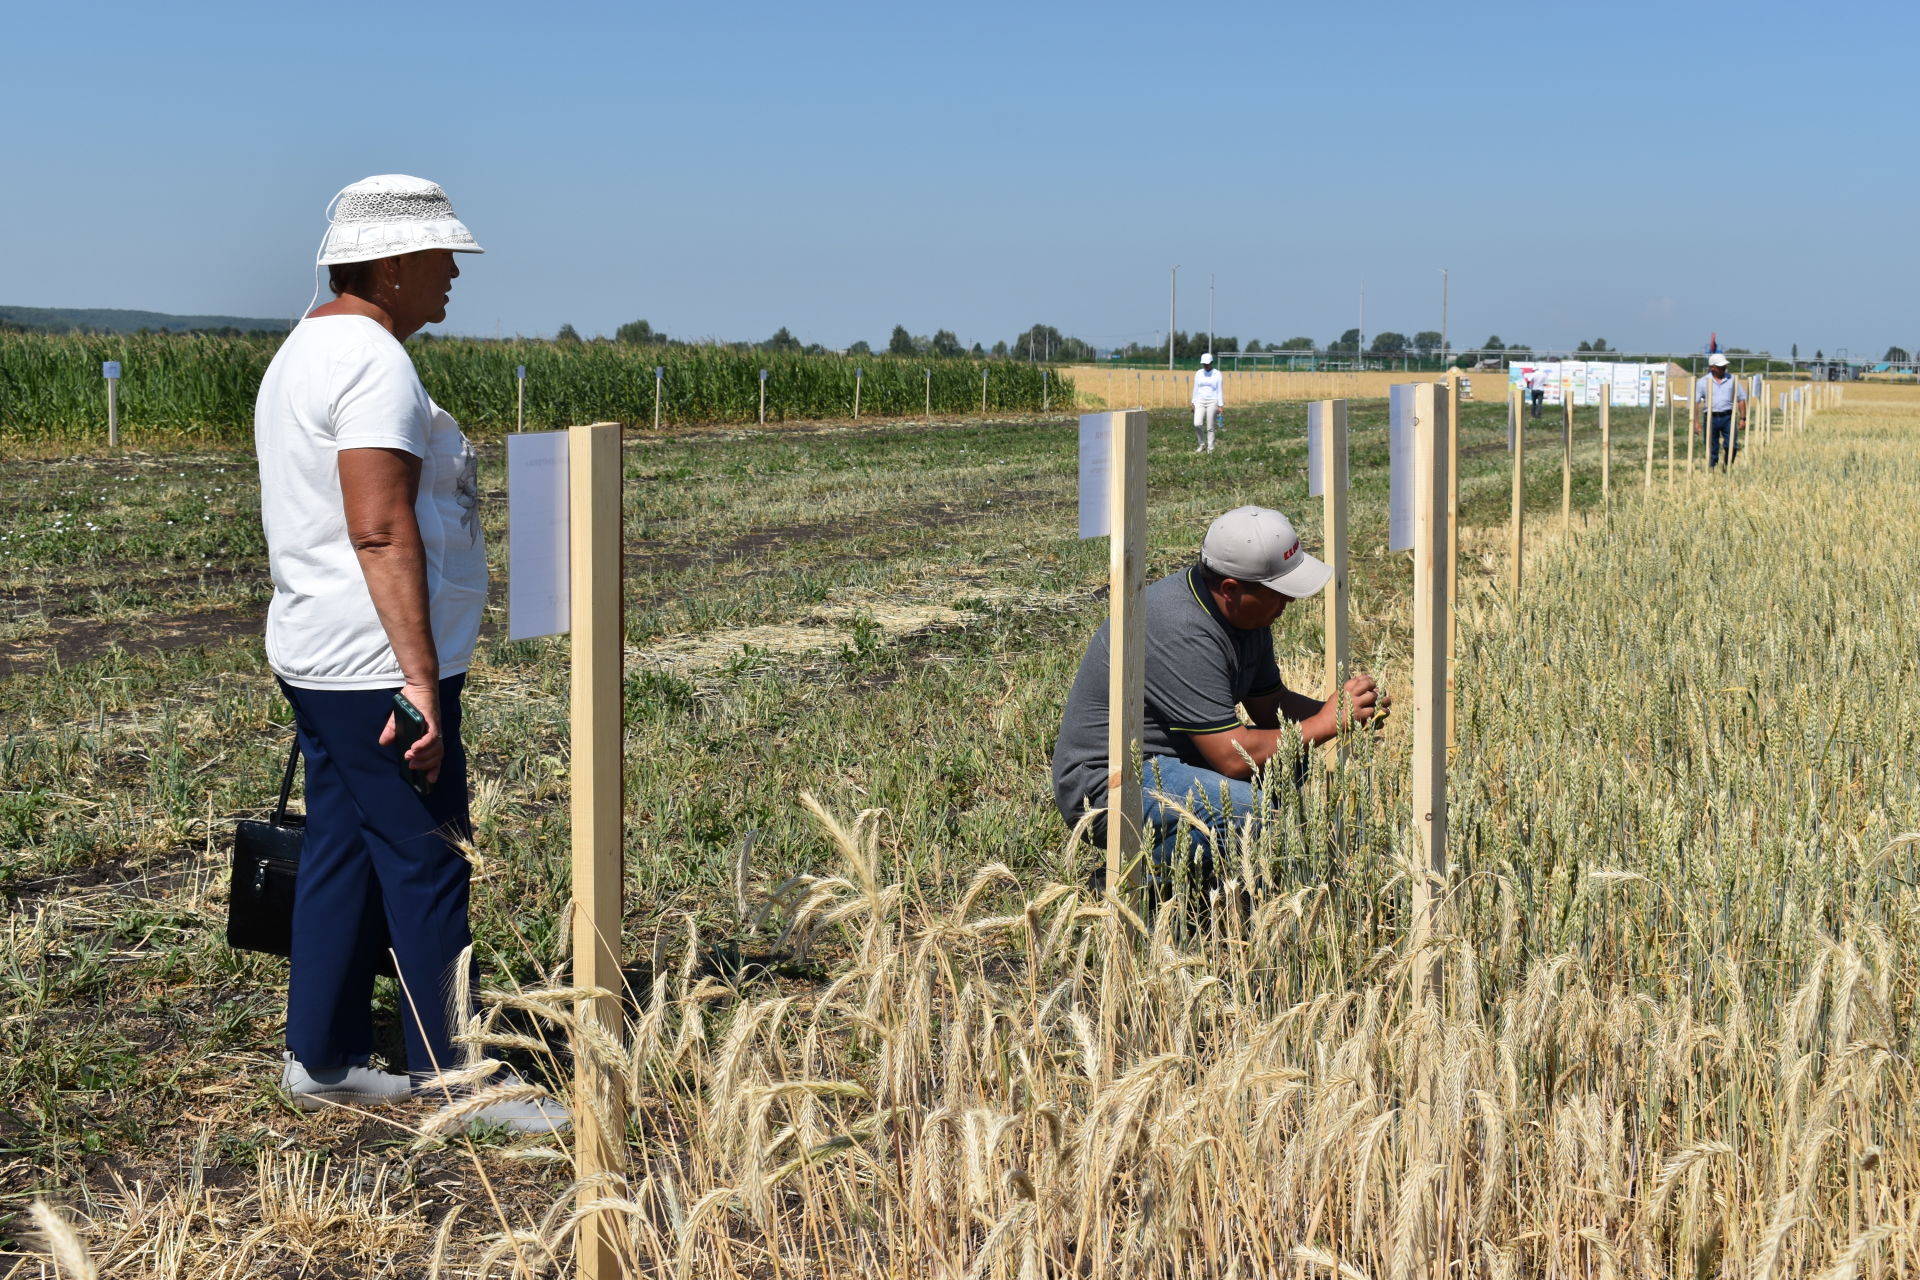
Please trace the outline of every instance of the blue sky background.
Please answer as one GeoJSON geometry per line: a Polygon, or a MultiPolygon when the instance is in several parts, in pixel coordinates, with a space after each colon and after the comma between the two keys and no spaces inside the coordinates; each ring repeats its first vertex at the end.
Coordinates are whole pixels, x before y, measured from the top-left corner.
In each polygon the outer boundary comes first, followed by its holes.
{"type": "Polygon", "coordinates": [[[673,335],[763,338],[779,326],[830,346],[943,327],[987,344],[1043,321],[1102,345],[1165,339],[1169,266],[1180,263],[1181,328],[1205,327],[1208,272],[1214,273],[1218,331],[1275,341],[1301,333],[1323,343],[1354,324],[1364,283],[1367,331],[1440,328],[1442,266],[1451,271],[1450,337],[1457,348],[1495,333],[1544,347],[1600,336],[1619,348],[1691,350],[1717,329],[1724,344],[1874,354],[1919,344],[1913,51],[1920,24],[1915,5],[1474,5],[779,5],[31,4],[2,0],[0,304],[294,315],[308,298],[324,203],[339,186],[373,172],[408,172],[440,180],[485,248],[456,286],[447,331],[550,335],[565,321],[589,335],[642,316],[673,335]]]}

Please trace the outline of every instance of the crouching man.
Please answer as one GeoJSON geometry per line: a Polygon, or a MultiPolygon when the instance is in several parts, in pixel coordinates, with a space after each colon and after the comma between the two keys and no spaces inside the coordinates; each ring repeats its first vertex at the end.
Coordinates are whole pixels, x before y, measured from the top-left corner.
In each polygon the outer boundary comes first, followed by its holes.
{"type": "MultiPolygon", "coordinates": [[[[1261,821],[1251,777],[1295,735],[1314,745],[1385,712],[1390,700],[1365,673],[1346,680],[1343,697],[1320,700],[1285,688],[1275,661],[1271,627],[1291,601],[1316,595],[1332,577],[1331,567],[1305,552],[1290,521],[1278,511],[1245,505],[1216,518],[1206,535],[1198,562],[1148,585],[1144,594],[1145,701],[1142,739],[1144,815],[1155,878],[1168,877],[1183,824],[1192,842],[1192,873],[1201,884],[1212,884],[1216,863],[1249,817],[1261,821]],[[1206,825],[1202,834],[1178,817],[1182,808],[1206,825]],[[1251,725],[1243,724],[1236,707],[1244,707],[1251,725]]],[[[1051,765],[1056,805],[1069,825],[1106,804],[1109,636],[1104,623],[1088,647],[1068,697],[1051,765]]]]}

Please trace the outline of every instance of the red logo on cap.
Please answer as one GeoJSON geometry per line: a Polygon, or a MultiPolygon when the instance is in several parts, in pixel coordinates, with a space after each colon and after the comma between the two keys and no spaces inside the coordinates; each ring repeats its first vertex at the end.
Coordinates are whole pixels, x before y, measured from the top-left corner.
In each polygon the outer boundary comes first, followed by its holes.
{"type": "Polygon", "coordinates": [[[1283,562],[1291,559],[1300,549],[1300,544],[1297,540],[1283,555],[1283,562]]]}

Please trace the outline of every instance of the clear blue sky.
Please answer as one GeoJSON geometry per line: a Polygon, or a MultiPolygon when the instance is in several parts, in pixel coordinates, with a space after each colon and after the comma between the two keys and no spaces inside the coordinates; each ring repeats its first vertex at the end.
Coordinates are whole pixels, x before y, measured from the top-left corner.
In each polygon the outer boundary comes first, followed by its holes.
{"type": "Polygon", "coordinates": [[[674,335],[764,338],[780,325],[830,346],[943,327],[988,344],[1042,321],[1103,345],[1165,338],[1169,266],[1180,263],[1180,327],[1204,329],[1211,271],[1220,333],[1325,341],[1354,324],[1364,283],[1367,331],[1440,328],[1442,266],[1450,269],[1453,345],[1499,335],[1547,347],[1599,336],[1618,347],[1693,350],[1715,329],[1725,344],[1874,354],[1920,343],[1914,227],[1920,172],[1909,139],[1919,17],[1913,4],[1311,5],[785,4],[5,4],[0,303],[290,316],[306,302],[327,197],[364,174],[404,171],[441,181],[485,248],[455,288],[449,332],[550,334],[565,321],[589,335],[641,316],[674,335]]]}

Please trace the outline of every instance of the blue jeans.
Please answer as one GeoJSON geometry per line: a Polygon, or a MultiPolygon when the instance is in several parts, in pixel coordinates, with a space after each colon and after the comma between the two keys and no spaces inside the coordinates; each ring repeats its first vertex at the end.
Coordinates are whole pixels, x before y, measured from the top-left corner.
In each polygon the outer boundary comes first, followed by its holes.
{"type": "Polygon", "coordinates": [[[1222,774],[1169,756],[1151,756],[1144,759],[1143,816],[1152,844],[1152,875],[1170,875],[1183,830],[1191,846],[1191,873],[1203,883],[1213,883],[1217,864],[1224,864],[1233,833],[1242,829],[1251,816],[1257,829],[1266,809],[1249,781],[1231,779],[1222,774]],[[1198,830],[1177,811],[1176,806],[1182,807],[1206,828],[1198,830]]]}
{"type": "Polygon", "coordinates": [[[1718,464],[1723,450],[1729,466],[1735,455],[1735,440],[1733,436],[1734,411],[1712,412],[1708,433],[1708,463],[1710,471],[1718,464]]]}
{"type": "Polygon", "coordinates": [[[316,691],[281,685],[293,708],[305,767],[306,829],[296,885],[286,1041],[295,1058],[312,1071],[365,1060],[372,1047],[372,991],[377,952],[391,940],[403,989],[399,999],[409,1069],[420,1076],[463,1064],[451,1039],[447,1005],[451,969],[471,940],[468,919],[469,864],[452,842],[470,838],[466,762],[460,728],[460,695],[466,676],[457,674],[439,683],[445,758],[432,793],[421,797],[406,781],[398,751],[376,741],[392,709],[393,689],[316,691]]]}

